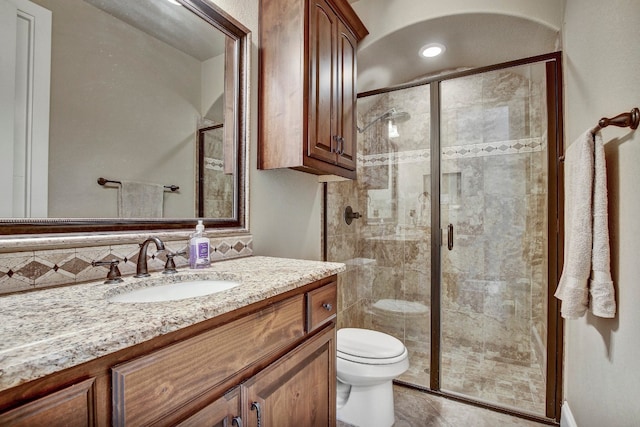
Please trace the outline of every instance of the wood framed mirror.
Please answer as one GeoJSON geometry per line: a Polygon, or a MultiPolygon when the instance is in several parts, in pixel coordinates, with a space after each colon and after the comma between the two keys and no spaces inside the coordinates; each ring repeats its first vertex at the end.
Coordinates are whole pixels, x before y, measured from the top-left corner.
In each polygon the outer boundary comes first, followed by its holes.
{"type": "MultiPolygon", "coordinates": [[[[5,182],[0,211],[0,235],[30,235],[54,233],[164,231],[191,229],[197,218],[204,218],[207,228],[246,231],[247,89],[250,32],[218,7],[202,0],[139,0],[135,2],[124,0],[12,0],[16,5],[17,26],[3,31],[14,32],[31,45],[47,28],[38,29],[34,14],[48,12],[52,25],[50,29],[50,91],[29,105],[17,107],[0,103],[2,111],[13,110],[14,123],[22,123],[24,128],[33,129],[40,107],[46,103],[49,110],[37,131],[22,135],[6,126],[0,128],[5,156],[0,168],[11,185],[5,182]],[[213,217],[200,209],[199,199],[206,199],[198,183],[198,141],[201,129],[219,125],[223,131],[220,139],[225,189],[217,192],[228,208],[213,217]],[[122,216],[121,206],[125,184],[131,182],[154,188],[174,187],[160,194],[161,214],[122,216]],[[34,154],[38,149],[46,153],[45,157],[34,154]],[[107,182],[100,186],[98,178],[105,178],[107,182]]],[[[22,86],[20,76],[32,70],[25,70],[18,54],[14,74],[16,93],[22,86]]],[[[25,67],[38,65],[38,53],[29,49],[25,67]]],[[[26,94],[40,87],[27,78],[26,94]]],[[[20,41],[14,43],[14,53],[20,51],[20,41]]]]}

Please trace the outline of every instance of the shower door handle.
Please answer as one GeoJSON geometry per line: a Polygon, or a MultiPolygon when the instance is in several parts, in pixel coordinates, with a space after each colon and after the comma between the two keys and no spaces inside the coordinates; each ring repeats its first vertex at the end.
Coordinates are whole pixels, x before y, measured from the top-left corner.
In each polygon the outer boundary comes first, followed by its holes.
{"type": "Polygon", "coordinates": [[[447,244],[448,250],[452,251],[454,244],[454,239],[453,235],[454,231],[454,226],[451,224],[450,223],[447,227],[448,231],[447,244]]]}

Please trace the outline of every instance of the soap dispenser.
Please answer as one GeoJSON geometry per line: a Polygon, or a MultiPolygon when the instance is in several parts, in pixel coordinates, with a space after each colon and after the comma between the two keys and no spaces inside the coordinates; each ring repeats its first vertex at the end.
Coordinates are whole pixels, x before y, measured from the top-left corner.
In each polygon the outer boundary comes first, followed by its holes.
{"type": "Polygon", "coordinates": [[[189,248],[189,254],[190,268],[197,269],[206,268],[210,266],[210,258],[209,254],[210,246],[210,240],[204,234],[204,225],[202,220],[198,220],[195,231],[190,237],[189,248]]]}

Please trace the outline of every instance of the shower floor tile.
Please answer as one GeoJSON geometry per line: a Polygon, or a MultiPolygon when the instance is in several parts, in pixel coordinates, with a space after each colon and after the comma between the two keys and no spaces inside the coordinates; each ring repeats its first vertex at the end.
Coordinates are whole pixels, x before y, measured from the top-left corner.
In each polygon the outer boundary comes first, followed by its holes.
{"type": "MultiPolygon", "coordinates": [[[[467,349],[455,349],[442,356],[442,373],[441,385],[443,390],[453,392],[483,401],[513,408],[519,411],[528,412],[541,415],[545,413],[545,385],[541,367],[533,362],[530,366],[517,365],[490,360],[484,360],[482,354],[471,352],[467,349]]],[[[430,373],[428,357],[411,358],[409,370],[397,379],[404,382],[428,388],[430,384],[430,373]]]]}
{"type": "MultiPolygon", "coordinates": [[[[458,402],[405,387],[394,385],[394,397],[396,421],[392,427],[492,427],[496,426],[513,427],[538,427],[546,425],[538,423],[458,402]]],[[[336,427],[354,427],[348,424],[338,421],[336,427]]]]}

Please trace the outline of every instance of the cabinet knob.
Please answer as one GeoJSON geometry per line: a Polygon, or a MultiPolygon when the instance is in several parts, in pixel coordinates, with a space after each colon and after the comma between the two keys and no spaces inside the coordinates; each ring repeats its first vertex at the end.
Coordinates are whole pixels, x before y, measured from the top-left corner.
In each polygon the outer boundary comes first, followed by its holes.
{"type": "Polygon", "coordinates": [[[325,310],[330,311],[332,311],[333,307],[332,304],[328,303],[323,303],[322,306],[325,310]]]}

